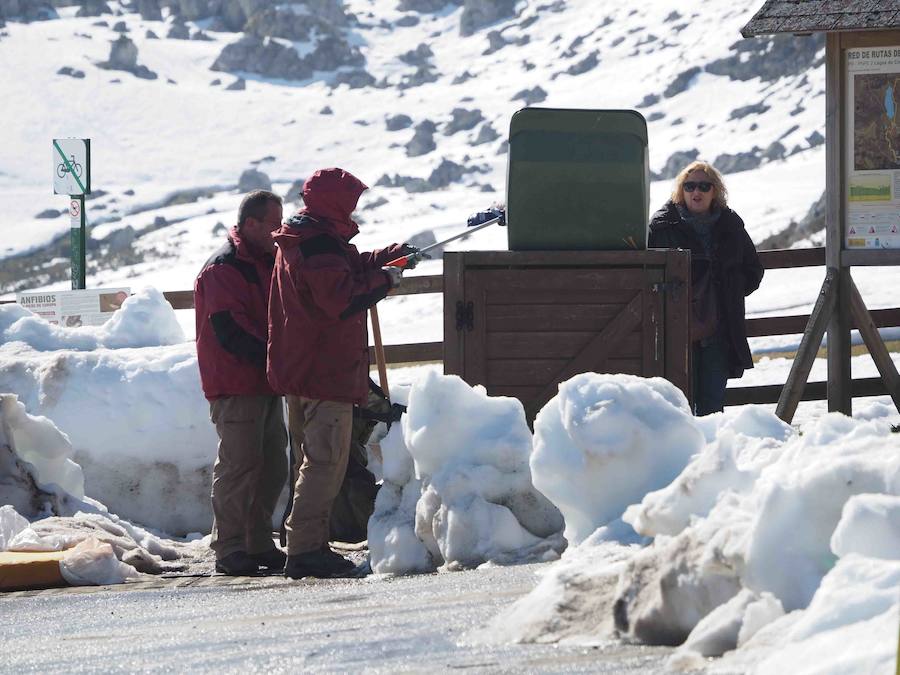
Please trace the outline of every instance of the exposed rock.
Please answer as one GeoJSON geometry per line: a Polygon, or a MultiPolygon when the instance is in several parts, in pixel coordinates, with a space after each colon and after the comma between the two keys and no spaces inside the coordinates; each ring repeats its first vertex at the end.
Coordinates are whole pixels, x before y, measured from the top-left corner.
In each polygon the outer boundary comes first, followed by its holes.
{"type": "Polygon", "coordinates": [[[466,171],[463,166],[444,158],[438,166],[431,173],[427,181],[433,189],[442,188],[461,180],[466,171]]]}
{"type": "Polygon", "coordinates": [[[463,0],[463,10],[460,20],[460,35],[466,37],[487,26],[497,22],[514,16],[516,0],[463,0]]]}
{"type": "Polygon", "coordinates": [[[824,232],[826,225],[826,194],[823,190],[821,197],[812,205],[807,213],[800,222],[792,222],[783,230],[768,237],[759,244],[758,249],[763,250],[789,248],[798,242],[808,239],[818,233],[824,232]]]}
{"type": "Polygon", "coordinates": [[[665,118],[665,113],[660,111],[655,111],[649,115],[646,119],[647,122],[651,122],[659,120],[665,118]]]}
{"type": "Polygon", "coordinates": [[[272,186],[271,181],[266,174],[256,169],[251,168],[244,171],[241,175],[238,182],[237,191],[244,193],[254,190],[271,190],[272,186]]]}
{"type": "Polygon", "coordinates": [[[452,85],[456,85],[464,83],[474,77],[467,69],[459,75],[455,77],[451,82],[452,85]]]}
{"type": "Polygon", "coordinates": [[[137,64],[137,60],[138,50],[134,43],[125,35],[121,35],[118,39],[111,44],[110,56],[108,61],[98,64],[98,67],[110,70],[121,70],[129,72],[142,79],[157,79],[157,74],[150,70],[145,66],[137,64]]]}
{"type": "Polygon", "coordinates": [[[123,33],[128,33],[128,28],[124,21],[118,21],[113,25],[112,30],[116,32],[123,33]]]}
{"type": "Polygon", "coordinates": [[[153,31],[149,29],[148,29],[145,34],[145,38],[148,39],[159,39],[157,34],[153,31]]]}
{"type": "Polygon", "coordinates": [[[761,38],[741,39],[731,45],[732,55],[711,62],[704,68],[707,72],[728,77],[733,80],[745,81],[758,77],[764,81],[773,81],[782,77],[803,74],[817,66],[821,60],[817,55],[824,47],[824,36],[820,32],[810,36],[799,37],[787,34],[761,38]]]}
{"type": "Polygon", "coordinates": [[[190,30],[186,24],[178,22],[172,25],[167,34],[167,38],[172,39],[186,40],[190,39],[190,30]]]}
{"type": "Polygon", "coordinates": [[[472,145],[479,145],[491,142],[500,137],[500,135],[492,126],[489,121],[481,126],[478,134],[472,143],[472,145]]]}
{"type": "Polygon", "coordinates": [[[640,109],[650,107],[654,105],[659,102],[660,96],[656,94],[648,94],[635,106],[640,109]]]}
{"type": "Polygon", "coordinates": [[[338,71],[331,85],[335,87],[341,84],[347,84],[350,89],[358,89],[375,85],[375,78],[368,72],[364,69],[356,69],[345,71],[338,71]]]}
{"type": "Polygon", "coordinates": [[[398,11],[409,11],[421,13],[433,13],[441,10],[448,5],[462,5],[462,0],[400,0],[397,7],[398,11]]]}
{"type": "Polygon", "coordinates": [[[778,141],[775,141],[770,144],[762,154],[764,159],[771,161],[782,159],[785,157],[786,151],[785,146],[778,141]]]}
{"type": "Polygon", "coordinates": [[[246,82],[244,78],[238,78],[233,82],[224,88],[227,91],[242,91],[246,89],[246,82]]]}
{"type": "Polygon", "coordinates": [[[436,130],[436,125],[429,120],[425,120],[416,125],[413,138],[405,145],[407,157],[412,157],[424,155],[434,150],[436,147],[433,136],[436,130]]]}
{"type": "Polygon", "coordinates": [[[284,203],[289,204],[298,203],[302,202],[302,191],[306,180],[301,178],[294,181],[289,188],[284,197],[284,203]]]}
{"type": "Polygon", "coordinates": [[[79,8],[76,13],[76,17],[91,17],[100,16],[104,14],[112,14],[112,11],[108,4],[103,0],[81,0],[79,8]]]}
{"type": "Polygon", "coordinates": [[[332,115],[334,114],[332,108],[327,105],[320,109],[319,114],[322,115],[332,115]]]}
{"type": "Polygon", "coordinates": [[[34,216],[37,219],[49,219],[56,218],[65,213],[65,211],[51,208],[44,210],[34,216]]]}
{"type": "Polygon", "coordinates": [[[508,154],[509,149],[509,145],[508,140],[503,140],[498,147],[496,154],[501,155],[508,154]]]}
{"type": "Polygon", "coordinates": [[[398,56],[399,60],[410,65],[417,66],[427,65],[434,54],[430,47],[424,43],[420,43],[416,48],[416,49],[408,51],[398,56]]]}
{"type": "Polygon", "coordinates": [[[438,75],[429,63],[423,66],[419,66],[413,74],[405,75],[401,81],[397,86],[401,90],[415,87],[432,82],[437,81],[438,75]]]}
{"type": "Polygon", "coordinates": [[[816,147],[825,143],[825,138],[822,134],[817,131],[813,131],[806,139],[809,144],[811,148],[816,147]]]}
{"type": "Polygon", "coordinates": [[[413,14],[408,14],[403,16],[394,23],[398,27],[412,27],[418,25],[420,21],[419,17],[413,14]]]}
{"type": "Polygon", "coordinates": [[[427,180],[417,177],[398,177],[399,181],[404,189],[409,193],[419,193],[431,191],[433,188],[427,180]]]}
{"type": "Polygon", "coordinates": [[[211,68],[214,71],[223,71],[227,72],[242,71],[255,73],[270,77],[292,80],[302,80],[311,77],[313,70],[307,62],[301,59],[294,47],[287,47],[268,38],[264,40],[254,36],[247,35],[236,42],[225,46],[211,68]]]}
{"type": "Polygon", "coordinates": [[[750,170],[757,168],[762,162],[762,158],[759,147],[755,146],[751,151],[734,154],[729,154],[725,153],[718,156],[713,163],[716,168],[721,172],[727,174],[750,170]]]}
{"type": "Polygon", "coordinates": [[[100,241],[101,244],[107,246],[110,253],[120,253],[129,250],[136,238],[136,232],[130,225],[112,232],[106,237],[100,241]]]}
{"type": "Polygon", "coordinates": [[[201,30],[191,33],[190,39],[196,41],[214,41],[214,38],[213,38],[201,30]]]}
{"type": "Polygon", "coordinates": [[[522,100],[526,106],[529,106],[546,100],[548,93],[539,86],[536,86],[531,89],[525,89],[521,90],[514,95],[511,100],[522,100]]]}
{"type": "Polygon", "coordinates": [[[0,27],[4,26],[3,19],[14,19],[26,23],[37,21],[49,20],[58,18],[58,14],[52,3],[48,0],[0,0],[0,27]]]}
{"type": "Polygon", "coordinates": [[[652,180],[666,180],[674,178],[681,170],[693,161],[699,156],[699,151],[695,149],[684,151],[677,151],[672,153],[659,173],[651,173],[652,180]]]}
{"type": "Polygon", "coordinates": [[[315,49],[302,60],[314,71],[331,71],[343,66],[359,67],[365,65],[365,59],[357,47],[350,45],[339,33],[333,33],[319,41],[315,49]]]}
{"type": "Polygon", "coordinates": [[[770,109],[770,106],[761,101],[760,102],[740,107],[732,110],[729,116],[729,120],[741,119],[752,114],[761,114],[770,109]]]}
{"type": "Polygon", "coordinates": [[[582,60],[572,65],[566,69],[565,73],[571,75],[576,76],[588,72],[596,67],[599,63],[599,52],[595,50],[582,60]]]}
{"type": "Polygon", "coordinates": [[[57,71],[57,74],[61,75],[68,76],[78,79],[82,79],[85,77],[85,73],[83,71],[66,66],[64,66],[57,71]]]}
{"type": "Polygon", "coordinates": [[[162,21],[162,15],[159,3],[159,0],[137,0],[137,10],[143,20],[150,21],[162,21]]]}
{"type": "Polygon", "coordinates": [[[397,131],[408,128],[412,125],[412,120],[408,115],[402,114],[399,114],[388,117],[386,120],[386,129],[389,131],[397,131]]]}
{"type": "Polygon", "coordinates": [[[526,34],[513,39],[508,39],[504,37],[501,31],[494,30],[488,33],[488,40],[489,46],[481,55],[489,55],[499,50],[508,45],[524,46],[530,42],[530,36],[526,34]]]}
{"type": "Polygon", "coordinates": [[[480,123],[484,118],[480,109],[470,110],[459,108],[454,108],[451,113],[452,118],[443,129],[443,134],[448,136],[461,131],[472,129],[480,123]]]}
{"type": "Polygon", "coordinates": [[[662,95],[666,98],[670,98],[686,90],[689,86],[692,79],[701,72],[701,68],[694,66],[680,73],[665,90],[662,95]]]}

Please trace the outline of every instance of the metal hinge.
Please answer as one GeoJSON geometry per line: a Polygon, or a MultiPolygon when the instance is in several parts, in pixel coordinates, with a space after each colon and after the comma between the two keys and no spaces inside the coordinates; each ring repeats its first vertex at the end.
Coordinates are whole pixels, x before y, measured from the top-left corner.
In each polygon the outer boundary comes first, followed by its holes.
{"type": "Polygon", "coordinates": [[[468,331],[472,331],[474,328],[474,303],[470,301],[466,303],[462,301],[457,301],[456,306],[456,328],[458,331],[464,328],[468,331]]]}

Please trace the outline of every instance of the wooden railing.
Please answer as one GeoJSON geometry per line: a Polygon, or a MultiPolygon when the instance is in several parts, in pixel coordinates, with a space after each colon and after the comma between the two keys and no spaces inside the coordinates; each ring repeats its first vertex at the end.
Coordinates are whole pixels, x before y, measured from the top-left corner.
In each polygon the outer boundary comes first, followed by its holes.
{"type": "MultiPolygon", "coordinates": [[[[765,269],[778,269],[808,267],[822,267],[825,263],[825,248],[819,248],[762,251],[758,254],[765,269]]],[[[748,337],[756,337],[804,333],[810,315],[770,316],[746,319],[748,337]]],[[[385,359],[388,364],[434,362],[440,362],[443,358],[441,342],[385,345],[385,359]]],[[[777,403],[783,384],[729,387],[726,392],[726,405],[736,405],[751,403],[777,403]]],[[[428,293],[443,293],[442,275],[406,277],[401,287],[391,292],[390,296],[409,295],[428,293]]],[[[881,378],[865,378],[852,381],[851,389],[853,397],[880,395],[888,393],[881,378]]],[[[872,317],[877,327],[900,327],[900,308],[871,310],[872,317]]],[[[193,291],[171,291],[163,294],[175,309],[193,309],[193,291]]],[[[809,382],[804,389],[802,400],[826,400],[826,382],[809,382]]]]}

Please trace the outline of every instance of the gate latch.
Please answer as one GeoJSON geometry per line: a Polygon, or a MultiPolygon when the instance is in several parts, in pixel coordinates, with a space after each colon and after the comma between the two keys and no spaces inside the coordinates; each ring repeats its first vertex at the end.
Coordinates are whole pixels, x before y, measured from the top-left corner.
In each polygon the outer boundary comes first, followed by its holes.
{"type": "Polygon", "coordinates": [[[657,293],[666,293],[677,292],[684,286],[684,282],[680,280],[672,280],[674,281],[660,282],[656,282],[651,285],[652,292],[657,293]]]}
{"type": "Polygon", "coordinates": [[[456,328],[458,332],[464,328],[468,331],[472,331],[474,328],[474,303],[471,301],[465,303],[462,301],[457,301],[456,306],[456,328]]]}

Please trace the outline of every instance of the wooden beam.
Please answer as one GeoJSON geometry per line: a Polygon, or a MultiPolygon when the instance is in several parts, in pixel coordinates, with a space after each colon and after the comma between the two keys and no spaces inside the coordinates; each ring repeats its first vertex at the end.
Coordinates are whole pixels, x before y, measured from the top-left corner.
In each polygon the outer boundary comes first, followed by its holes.
{"type": "MultiPolygon", "coordinates": [[[[772,404],[778,402],[783,386],[778,384],[741,387],[730,387],[726,389],[725,406],[732,406],[750,404],[772,404]]],[[[859,397],[880,396],[888,393],[884,381],[880,377],[855,379],[851,381],[851,389],[853,397],[859,397]]],[[[805,401],[825,400],[827,396],[827,382],[823,381],[807,382],[803,389],[800,400],[805,401]]]]}
{"type": "Polygon", "coordinates": [[[784,421],[790,423],[795,413],[811,368],[824,335],[825,329],[835,305],[837,271],[829,268],[822,286],[796,356],[793,361],[789,375],[778,400],[776,415],[784,421]]]}
{"type": "Polygon", "coordinates": [[[871,356],[898,411],[900,411],[900,376],[874,323],[855,284],[850,278],[850,310],[871,356]]]}
{"type": "Polygon", "coordinates": [[[814,248],[792,249],[778,249],[758,251],[760,261],[765,269],[776,269],[823,266],[825,262],[825,247],[816,247],[814,248]]]}
{"type": "MultiPolygon", "coordinates": [[[[398,364],[428,362],[441,362],[443,355],[443,342],[431,342],[429,343],[420,343],[393,345],[384,345],[385,360],[386,364],[398,364]]],[[[369,355],[370,365],[375,364],[374,349],[370,346],[369,355]]]]}
{"type": "Polygon", "coordinates": [[[827,327],[828,341],[827,363],[828,369],[828,409],[850,415],[852,411],[852,397],[850,391],[851,370],[849,305],[850,269],[840,266],[844,240],[845,208],[844,196],[845,150],[844,117],[846,113],[844,52],[841,48],[840,34],[833,33],[826,36],[826,250],[825,257],[828,270],[836,275],[832,288],[835,300],[827,327]]]}
{"type": "Polygon", "coordinates": [[[843,250],[841,257],[841,266],[900,266],[900,249],[882,249],[880,250],[843,250]]]}

